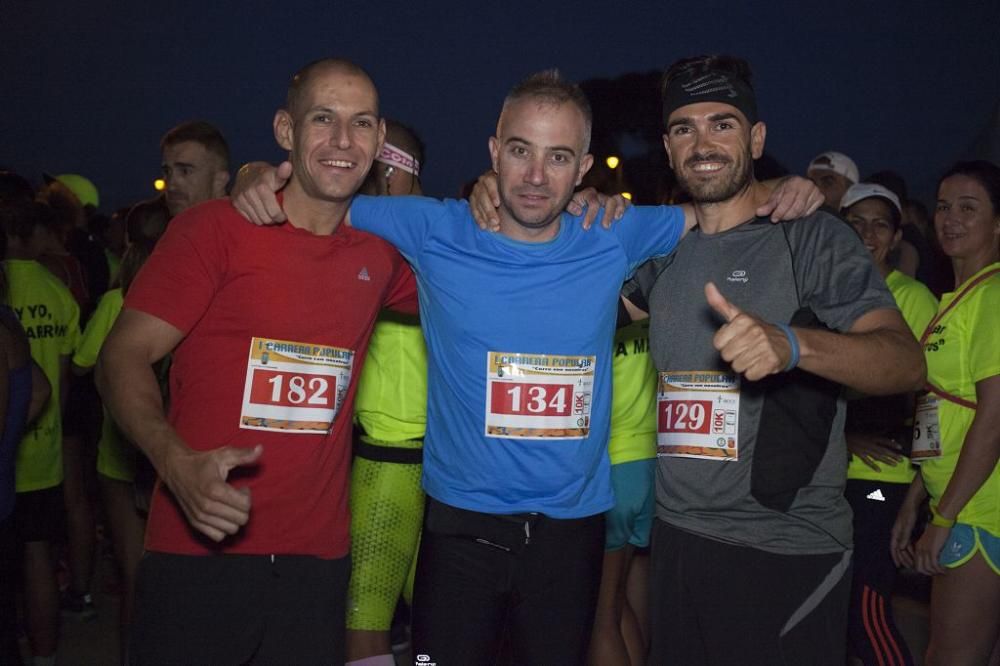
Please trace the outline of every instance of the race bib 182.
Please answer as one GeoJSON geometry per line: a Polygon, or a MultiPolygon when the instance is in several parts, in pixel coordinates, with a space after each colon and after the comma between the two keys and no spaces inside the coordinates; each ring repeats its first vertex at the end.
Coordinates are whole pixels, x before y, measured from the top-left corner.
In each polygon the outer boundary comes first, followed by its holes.
{"type": "Polygon", "coordinates": [[[579,438],[589,436],[590,420],[596,361],[596,356],[569,356],[515,353],[488,352],[486,392],[486,436],[525,439],[558,438],[579,438]]]}
{"type": "Polygon", "coordinates": [[[345,399],[350,380],[354,355],[353,351],[329,346],[253,337],[251,342],[240,421],[241,428],[292,433],[328,432],[345,399]]]}

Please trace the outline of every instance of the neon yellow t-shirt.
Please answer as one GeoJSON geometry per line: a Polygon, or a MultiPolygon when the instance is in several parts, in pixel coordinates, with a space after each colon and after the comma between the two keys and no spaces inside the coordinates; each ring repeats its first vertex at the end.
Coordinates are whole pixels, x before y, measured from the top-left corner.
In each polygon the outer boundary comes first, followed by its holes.
{"type": "Polygon", "coordinates": [[[60,360],[71,355],[79,342],[79,307],[67,287],[37,261],[12,259],[4,262],[9,288],[9,303],[17,315],[28,337],[32,356],[44,372],[52,388],[51,397],[38,418],[21,439],[16,458],[16,492],[25,492],[49,488],[60,484],[63,479],[62,446],[62,428],[59,400],[61,387],[60,360]]]}
{"type": "MultiPolygon", "coordinates": [[[[1000,374],[1000,274],[996,274],[979,284],[961,300],[959,304],[938,323],[924,345],[929,381],[944,391],[969,401],[976,401],[976,382],[1000,374]]],[[[924,460],[920,466],[926,488],[933,499],[938,500],[942,496],[955,469],[965,439],[976,411],[941,398],[938,404],[942,456],[924,460]]],[[[1000,464],[998,464],[979,490],[968,502],[956,518],[959,522],[981,527],[994,534],[1000,534],[1000,464]]],[[[943,294],[940,306],[944,310],[962,288],[963,284],[954,292],[943,294]]],[[[1000,263],[993,263],[971,277],[970,282],[983,273],[1000,267],[1000,263]]]]}
{"type": "Polygon", "coordinates": [[[617,331],[614,342],[612,364],[612,383],[613,389],[609,446],[609,454],[612,465],[653,458],[656,454],[656,372],[650,357],[648,339],[649,319],[622,328],[617,331]]]}
{"type": "Polygon", "coordinates": [[[399,442],[423,439],[426,426],[427,378],[427,359],[424,338],[416,316],[384,311],[377,321],[360,378],[355,405],[355,418],[370,438],[384,442],[399,442]]]}
{"type": "MultiPolygon", "coordinates": [[[[96,364],[100,350],[123,306],[123,297],[120,287],[104,293],[84,330],[78,349],[73,357],[73,364],[83,368],[91,368],[96,364]]],[[[107,409],[103,409],[102,433],[98,444],[97,469],[103,475],[117,480],[129,482],[134,480],[135,463],[134,459],[135,453],[130,443],[124,438],[107,409]]]]}
{"type": "MultiPolygon", "coordinates": [[[[937,300],[925,285],[894,269],[886,278],[886,282],[909,328],[915,337],[919,339],[927,325],[937,312],[937,300]]],[[[911,483],[917,471],[905,458],[894,466],[880,463],[881,470],[877,472],[853,455],[848,466],[848,478],[895,483],[911,483]]]]}

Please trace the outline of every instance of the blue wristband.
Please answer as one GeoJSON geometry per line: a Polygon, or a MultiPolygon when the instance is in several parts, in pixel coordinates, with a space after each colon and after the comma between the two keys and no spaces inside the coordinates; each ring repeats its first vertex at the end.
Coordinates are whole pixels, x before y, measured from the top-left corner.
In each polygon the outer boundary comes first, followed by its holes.
{"type": "Polygon", "coordinates": [[[787,339],[791,349],[791,356],[787,365],[783,371],[787,372],[797,367],[800,359],[800,347],[797,337],[789,325],[780,323],[775,325],[783,332],[787,339]]]}

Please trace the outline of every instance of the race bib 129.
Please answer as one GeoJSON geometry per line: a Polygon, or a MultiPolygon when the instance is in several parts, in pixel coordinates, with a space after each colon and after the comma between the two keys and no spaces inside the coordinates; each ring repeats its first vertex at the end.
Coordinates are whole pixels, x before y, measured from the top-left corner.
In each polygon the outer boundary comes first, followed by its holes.
{"type": "Polygon", "coordinates": [[[353,351],[329,346],[253,337],[251,342],[240,421],[241,428],[292,433],[328,432],[345,399],[350,380],[354,355],[353,351]]]}
{"type": "Polygon", "coordinates": [[[672,371],[660,373],[658,384],[658,423],[657,446],[658,456],[682,457],[734,461],[738,460],[739,408],[740,396],[738,375],[716,371],[672,371]]]}
{"type": "Polygon", "coordinates": [[[596,356],[571,356],[516,353],[488,352],[486,391],[486,436],[525,439],[558,438],[564,439],[585,437],[589,435],[591,409],[596,363],[596,356]]]}

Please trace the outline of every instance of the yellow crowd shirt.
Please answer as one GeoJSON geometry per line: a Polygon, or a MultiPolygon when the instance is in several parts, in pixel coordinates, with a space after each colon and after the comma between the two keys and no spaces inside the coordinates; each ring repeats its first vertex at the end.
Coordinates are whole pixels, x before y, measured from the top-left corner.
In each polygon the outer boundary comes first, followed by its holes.
{"type": "MultiPolygon", "coordinates": [[[[100,350],[123,306],[123,297],[120,287],[104,293],[83,332],[79,346],[73,357],[73,363],[82,368],[93,368],[96,364],[100,350]]],[[[134,481],[134,452],[128,442],[124,439],[109,412],[104,408],[101,434],[98,446],[97,469],[103,475],[117,480],[129,482],[134,481]]]]}
{"type": "MultiPolygon", "coordinates": [[[[1000,373],[1000,272],[988,278],[964,296],[956,307],[938,322],[924,344],[929,382],[948,393],[968,401],[976,402],[976,383],[1000,373]]],[[[940,397],[938,404],[942,456],[922,461],[921,471],[927,490],[935,501],[942,496],[954,471],[968,431],[975,416],[975,410],[940,397]]],[[[959,522],[981,527],[995,534],[1000,534],[1000,464],[956,517],[959,522]]],[[[945,309],[965,285],[987,272],[1000,268],[1000,263],[994,263],[984,268],[953,292],[943,294],[939,309],[945,309]]]]}
{"type": "Polygon", "coordinates": [[[42,369],[52,388],[50,399],[39,416],[22,438],[16,457],[16,492],[26,492],[45,489],[59,485],[63,479],[62,444],[62,427],[59,399],[61,389],[60,360],[74,352],[79,340],[79,307],[68,288],[37,261],[12,259],[3,262],[8,282],[8,300],[28,336],[32,357],[42,369]]]}
{"type": "MultiPolygon", "coordinates": [[[[926,286],[920,282],[894,269],[886,278],[886,282],[909,328],[918,340],[937,311],[937,300],[926,286]]],[[[851,456],[847,478],[894,483],[911,483],[917,471],[905,458],[894,466],[879,462],[880,471],[876,471],[864,463],[856,456],[851,456]]]]}
{"type": "Polygon", "coordinates": [[[649,319],[619,329],[615,337],[612,360],[612,383],[613,389],[609,446],[609,453],[612,465],[652,458],[656,456],[656,372],[650,357],[648,337],[649,319]]]}
{"type": "Polygon", "coordinates": [[[426,426],[427,376],[427,359],[424,339],[417,317],[384,310],[377,321],[359,381],[355,405],[356,420],[370,438],[382,442],[399,442],[423,439],[426,426]]]}

